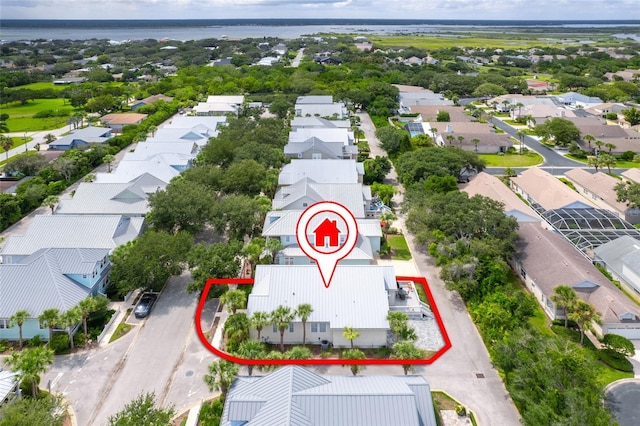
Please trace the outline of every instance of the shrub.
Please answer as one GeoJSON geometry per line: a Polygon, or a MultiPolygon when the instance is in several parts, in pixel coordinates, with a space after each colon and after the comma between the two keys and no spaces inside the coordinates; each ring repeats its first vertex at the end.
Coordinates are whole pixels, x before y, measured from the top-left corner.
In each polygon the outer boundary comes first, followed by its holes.
{"type": "Polygon", "coordinates": [[[626,151],[620,155],[619,158],[624,161],[634,161],[635,153],[634,151],[626,151]]]}
{"type": "Polygon", "coordinates": [[[67,334],[58,333],[60,334],[54,334],[49,346],[56,354],[60,354],[68,352],[70,347],[69,338],[67,334]]]}
{"type": "Polygon", "coordinates": [[[28,346],[31,347],[37,347],[42,345],[42,341],[39,335],[35,335],[29,342],[28,340],[28,346]]]}
{"type": "Polygon", "coordinates": [[[463,405],[457,404],[455,407],[455,411],[457,415],[461,416],[465,416],[466,414],[466,409],[463,405]]]}
{"type": "Polygon", "coordinates": [[[213,400],[209,403],[205,403],[202,407],[199,414],[199,421],[201,426],[217,426],[220,424],[223,410],[224,406],[224,400],[222,396],[213,400]]]}
{"type": "Polygon", "coordinates": [[[74,346],[77,348],[81,348],[84,347],[85,343],[85,337],[84,333],[79,331],[73,337],[74,346]]]}
{"type": "Polygon", "coordinates": [[[0,353],[6,351],[9,347],[9,342],[5,340],[1,340],[0,343],[0,353]]]}
{"type": "Polygon", "coordinates": [[[634,372],[633,366],[630,361],[626,358],[621,358],[618,353],[610,349],[601,349],[597,351],[598,359],[610,367],[620,371],[627,372],[634,372]]]}

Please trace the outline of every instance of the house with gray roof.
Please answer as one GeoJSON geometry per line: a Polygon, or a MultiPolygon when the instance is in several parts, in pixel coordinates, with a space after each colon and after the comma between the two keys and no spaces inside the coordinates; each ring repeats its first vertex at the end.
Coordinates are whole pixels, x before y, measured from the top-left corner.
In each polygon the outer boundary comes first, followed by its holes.
{"type": "Polygon", "coordinates": [[[148,196],[166,187],[166,183],[151,175],[145,174],[128,183],[106,183],[84,182],[79,185],[71,199],[61,199],[56,209],[56,214],[111,215],[120,215],[128,217],[144,217],[150,210],[148,196]]]}
{"type": "MultiPolygon", "coordinates": [[[[387,345],[387,335],[389,324],[386,318],[389,311],[389,290],[398,288],[393,267],[376,265],[346,265],[338,264],[329,287],[325,287],[318,269],[315,265],[302,266],[292,265],[257,265],[253,287],[247,303],[247,317],[258,311],[271,312],[281,305],[295,310],[300,304],[307,303],[312,304],[313,310],[306,323],[307,330],[306,337],[308,343],[320,345],[323,340],[336,347],[349,347],[352,343],[342,335],[345,327],[351,327],[361,333],[354,343],[355,347],[379,347],[387,345]]],[[[294,318],[284,336],[284,344],[302,344],[303,328],[300,318],[294,318]]],[[[280,342],[280,332],[275,326],[262,328],[261,340],[274,343],[280,342]]],[[[251,338],[257,338],[257,330],[250,329],[251,338]]]]}
{"type": "Polygon", "coordinates": [[[46,340],[49,335],[47,327],[41,327],[37,317],[46,309],[56,308],[61,312],[66,312],[88,297],[103,294],[108,284],[108,278],[111,267],[108,257],[110,250],[105,248],[42,248],[32,254],[11,263],[0,264],[0,290],[2,294],[0,301],[0,339],[19,340],[19,327],[10,325],[10,317],[20,310],[25,310],[30,313],[30,319],[25,322],[22,327],[23,338],[28,339],[38,336],[46,340]]]}
{"type": "Polygon", "coordinates": [[[161,101],[166,103],[171,102],[174,98],[161,94],[155,94],[157,95],[152,95],[143,99],[135,101],[130,107],[131,110],[134,111],[141,107],[152,104],[156,102],[161,101]]]}
{"type": "Polygon", "coordinates": [[[276,419],[280,424],[318,426],[322,425],[343,426],[435,426],[436,422],[429,383],[421,376],[324,376],[316,374],[300,366],[285,366],[266,376],[239,376],[231,385],[225,401],[221,422],[221,426],[251,425],[260,426],[272,425],[276,419]]]}
{"type": "Polygon", "coordinates": [[[292,129],[307,128],[339,128],[348,129],[352,126],[350,120],[329,120],[325,118],[313,116],[314,117],[304,117],[296,116],[291,120],[290,124],[292,129]]]}
{"type": "MultiPolygon", "coordinates": [[[[267,212],[261,235],[268,239],[274,238],[279,240],[283,248],[276,254],[275,263],[283,265],[307,265],[312,262],[297,244],[296,233],[297,224],[303,210],[279,210],[267,212]]],[[[356,219],[358,230],[358,237],[356,246],[348,256],[342,260],[341,264],[361,265],[373,263],[375,254],[380,250],[382,233],[379,221],[375,219],[356,219]]],[[[313,230],[320,222],[324,216],[318,216],[313,223],[313,230]]],[[[309,241],[315,241],[314,234],[308,234],[309,241]]],[[[346,234],[342,232],[340,238],[344,240],[346,234]]]]}
{"type": "Polygon", "coordinates": [[[10,402],[19,396],[19,386],[20,380],[19,373],[13,371],[3,370],[0,366],[0,407],[5,403],[10,402]]]}
{"type": "Polygon", "coordinates": [[[144,218],[140,217],[127,217],[119,215],[36,215],[23,235],[14,234],[7,239],[0,251],[0,255],[4,264],[10,264],[17,263],[28,256],[43,248],[69,248],[74,249],[81,248],[104,249],[111,250],[132,240],[140,234],[143,228],[144,218]]]}
{"type": "Polygon", "coordinates": [[[640,239],[629,236],[622,236],[622,237],[601,245],[594,249],[594,262],[599,265],[604,266],[614,278],[624,284],[636,293],[640,294],[640,239]]]}
{"type": "Polygon", "coordinates": [[[304,117],[308,116],[327,117],[338,119],[340,120],[346,118],[348,114],[347,108],[343,102],[333,102],[333,98],[330,96],[299,96],[294,107],[296,116],[304,117]]]}
{"type": "Polygon", "coordinates": [[[512,266],[522,279],[527,287],[534,295],[546,314],[552,319],[565,319],[564,309],[558,309],[550,298],[557,286],[566,285],[574,289],[579,298],[592,305],[602,315],[602,325],[594,325],[597,334],[602,335],[609,333],[618,334],[631,339],[640,339],[640,309],[620,290],[610,281],[585,257],[566,240],[555,232],[542,228],[539,224],[527,223],[519,225],[518,234],[517,253],[512,260],[512,266]]]}
{"type": "Polygon", "coordinates": [[[291,185],[302,179],[307,178],[319,183],[362,183],[364,174],[364,165],[355,160],[331,159],[294,159],[288,164],[284,165],[279,175],[278,182],[279,186],[291,185]]]}
{"type": "Polygon", "coordinates": [[[206,102],[201,102],[196,105],[193,110],[197,116],[221,116],[232,115],[237,116],[239,113],[245,100],[244,95],[209,95],[206,102]]]}
{"type": "Polygon", "coordinates": [[[50,150],[68,150],[74,148],[79,148],[86,147],[92,144],[103,144],[112,138],[112,129],[103,127],[96,127],[90,126],[85,128],[76,130],[65,136],[52,142],[48,145],[50,150]]]}
{"type": "Polygon", "coordinates": [[[272,208],[275,210],[303,210],[307,207],[319,201],[334,201],[344,206],[353,214],[355,218],[374,218],[379,210],[374,210],[371,202],[372,198],[370,187],[357,183],[328,184],[315,182],[308,177],[288,186],[280,187],[276,193],[272,202],[272,208]]]}
{"type": "Polygon", "coordinates": [[[576,92],[568,92],[555,96],[559,103],[566,105],[570,105],[576,107],[588,108],[597,105],[604,103],[600,98],[587,96],[576,92]]]}
{"type": "Polygon", "coordinates": [[[148,174],[168,184],[172,179],[191,166],[193,159],[193,155],[189,155],[165,153],[166,154],[157,154],[145,159],[129,159],[125,156],[111,173],[97,173],[94,182],[99,183],[128,183],[133,181],[144,174],[148,174]]]}
{"type": "Polygon", "coordinates": [[[636,224],[640,223],[640,209],[636,208],[630,208],[626,203],[618,201],[615,186],[621,181],[603,172],[597,172],[593,173],[581,168],[575,168],[565,173],[566,178],[570,180],[574,185],[577,191],[587,197],[591,198],[592,202],[598,207],[612,211],[623,219],[632,224],[636,224]]]}
{"type": "Polygon", "coordinates": [[[358,147],[350,144],[346,145],[341,142],[327,142],[314,136],[302,142],[289,142],[284,148],[284,153],[287,158],[306,159],[357,159],[358,151],[358,147]]]}

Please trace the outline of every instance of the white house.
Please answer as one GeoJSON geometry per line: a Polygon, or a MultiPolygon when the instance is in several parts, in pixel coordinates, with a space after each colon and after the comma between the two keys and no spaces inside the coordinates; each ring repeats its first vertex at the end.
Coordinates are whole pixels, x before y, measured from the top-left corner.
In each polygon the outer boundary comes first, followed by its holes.
{"type": "Polygon", "coordinates": [[[347,108],[343,102],[333,102],[332,96],[302,96],[297,99],[295,106],[295,115],[303,117],[308,116],[328,117],[338,119],[343,119],[348,116],[347,108]]]}
{"type": "Polygon", "coordinates": [[[329,159],[294,159],[288,164],[284,165],[279,175],[278,182],[279,186],[291,185],[305,178],[309,178],[314,181],[320,183],[362,183],[364,174],[364,165],[355,160],[329,159]]]}
{"type": "MultiPolygon", "coordinates": [[[[314,310],[306,322],[306,337],[308,343],[321,344],[323,340],[335,347],[350,347],[350,342],[343,335],[345,327],[351,327],[360,333],[353,345],[360,347],[379,347],[387,345],[387,334],[389,324],[386,318],[389,310],[388,289],[397,289],[395,274],[392,266],[345,266],[338,264],[329,287],[325,287],[318,269],[315,265],[303,266],[262,265],[256,267],[255,282],[247,303],[247,315],[251,316],[256,312],[271,312],[280,306],[287,306],[293,311],[301,304],[310,303],[314,310]]],[[[303,335],[301,318],[295,318],[290,324],[284,335],[284,344],[301,344],[303,335]]],[[[261,340],[276,343],[280,341],[280,331],[274,326],[264,328],[261,332],[261,340]]],[[[257,331],[251,328],[250,333],[252,338],[257,338],[257,331]]]]}

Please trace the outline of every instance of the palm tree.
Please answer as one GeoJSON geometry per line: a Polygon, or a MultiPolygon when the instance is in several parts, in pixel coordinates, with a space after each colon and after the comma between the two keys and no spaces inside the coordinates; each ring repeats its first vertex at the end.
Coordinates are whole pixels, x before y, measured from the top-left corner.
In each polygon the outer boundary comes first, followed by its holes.
{"type": "Polygon", "coordinates": [[[108,173],[111,173],[111,165],[115,160],[115,156],[111,154],[108,154],[103,157],[102,161],[108,165],[108,173]]]}
{"type": "Polygon", "coordinates": [[[268,252],[270,253],[271,257],[272,264],[275,263],[278,252],[282,250],[284,247],[279,238],[269,238],[266,240],[266,244],[265,246],[268,252]]]}
{"type": "Polygon", "coordinates": [[[360,140],[360,138],[365,136],[365,134],[363,130],[358,127],[357,126],[354,130],[354,134],[356,145],[360,140]]]}
{"type": "Polygon", "coordinates": [[[573,308],[577,300],[577,296],[575,292],[571,287],[564,285],[560,285],[554,289],[554,291],[550,298],[555,305],[559,308],[564,310],[565,322],[565,328],[569,327],[568,326],[568,319],[569,313],[573,308]]]}
{"type": "Polygon", "coordinates": [[[481,141],[477,138],[474,138],[470,141],[474,144],[475,150],[474,148],[475,152],[478,152],[478,145],[480,142],[481,141]]]}
{"type": "Polygon", "coordinates": [[[66,327],[69,337],[70,349],[74,351],[73,332],[73,327],[81,321],[82,321],[82,313],[77,306],[70,309],[63,313],[60,317],[60,324],[66,327]]]}
{"type": "Polygon", "coordinates": [[[312,306],[306,303],[304,304],[299,304],[294,314],[299,317],[301,320],[303,328],[303,347],[306,343],[306,323],[313,310],[312,306]]]}
{"type": "Polygon", "coordinates": [[[45,309],[38,318],[41,324],[49,329],[49,336],[48,345],[50,345],[53,335],[53,328],[59,324],[60,314],[58,308],[45,309]]]}
{"type": "Polygon", "coordinates": [[[437,144],[436,140],[438,129],[434,127],[431,127],[431,131],[434,144],[437,144]]]}
{"type": "Polygon", "coordinates": [[[19,348],[22,349],[23,347],[23,340],[22,327],[25,322],[32,316],[27,310],[19,310],[14,313],[14,315],[10,317],[10,326],[12,327],[15,325],[17,325],[19,329],[19,348]]]}
{"type": "Polygon", "coordinates": [[[209,374],[204,375],[204,380],[210,391],[221,391],[223,399],[225,398],[229,388],[239,371],[239,366],[236,364],[223,359],[219,359],[211,363],[208,367],[209,374]]]}
{"type": "Polygon", "coordinates": [[[520,154],[522,154],[524,142],[524,140],[527,134],[524,130],[518,130],[516,133],[520,141],[519,148],[520,154]]]}
{"type": "Polygon", "coordinates": [[[8,153],[8,151],[12,148],[13,144],[13,139],[5,135],[0,135],[0,144],[5,152],[7,161],[9,160],[8,153]]]}
{"type": "Polygon", "coordinates": [[[618,147],[614,144],[612,143],[605,143],[605,145],[604,146],[608,148],[608,153],[610,154],[613,149],[617,148],[618,147]]]}
{"type": "Polygon", "coordinates": [[[90,183],[94,181],[96,178],[96,174],[92,173],[90,173],[86,175],[84,179],[84,182],[90,183]]]}
{"type": "MultiPolygon", "coordinates": [[[[237,356],[244,359],[251,360],[264,359],[266,355],[265,349],[263,344],[257,340],[246,340],[239,344],[238,349],[235,354],[237,356]]],[[[247,366],[249,376],[251,376],[255,365],[249,363],[247,366]]]]}
{"type": "Polygon", "coordinates": [[[292,313],[290,308],[282,305],[280,305],[271,313],[271,317],[272,323],[276,325],[276,327],[279,331],[280,335],[280,351],[284,353],[284,333],[286,329],[288,329],[291,322],[295,317],[294,313],[292,313]]]}
{"type": "Polygon", "coordinates": [[[465,139],[464,136],[458,136],[457,138],[460,144],[461,149],[462,148],[463,140],[465,139]]]}
{"type": "Polygon", "coordinates": [[[85,338],[85,344],[88,338],[87,321],[90,314],[98,309],[99,306],[104,305],[109,302],[107,298],[101,297],[90,297],[80,301],[77,306],[80,312],[83,325],[83,330],[85,338]],[[104,299],[106,300],[101,302],[100,298],[104,299]]]}
{"type": "Polygon", "coordinates": [[[271,323],[271,319],[269,314],[265,312],[261,311],[257,311],[250,317],[250,323],[253,328],[257,331],[257,338],[260,342],[261,333],[262,329],[267,325],[271,323]]]}
{"type": "Polygon", "coordinates": [[[56,205],[59,203],[59,199],[57,196],[53,195],[49,195],[43,200],[42,205],[42,206],[46,206],[50,208],[51,212],[52,216],[54,214],[56,205]]]}
{"type": "Polygon", "coordinates": [[[450,146],[452,143],[454,139],[455,141],[455,137],[452,135],[450,134],[446,136],[447,141],[448,140],[450,146]]]}
{"type": "Polygon", "coordinates": [[[50,364],[53,363],[54,353],[52,349],[42,346],[33,348],[29,348],[22,351],[12,353],[4,362],[11,366],[18,374],[21,380],[31,384],[32,392],[32,397],[36,398],[38,394],[38,384],[40,380],[40,375],[46,372],[50,364]]]}
{"type": "Polygon", "coordinates": [[[585,331],[588,330],[593,330],[593,323],[601,323],[601,314],[596,310],[594,306],[586,302],[579,300],[574,306],[572,310],[569,314],[570,319],[577,323],[581,332],[581,338],[580,343],[583,344],[585,331]]]}
{"type": "Polygon", "coordinates": [[[602,149],[602,148],[605,144],[605,143],[599,140],[597,140],[593,143],[598,147],[598,154],[602,149]]]}
{"type": "Polygon", "coordinates": [[[616,158],[612,155],[608,154],[603,154],[600,156],[600,160],[601,166],[606,166],[608,169],[608,173],[611,174],[611,166],[615,167],[617,163],[617,162],[616,158]]]}
{"type": "Polygon", "coordinates": [[[391,331],[397,336],[399,336],[403,328],[407,328],[408,320],[408,315],[403,312],[395,311],[390,311],[387,315],[387,321],[389,322],[391,331]]]}
{"type": "Polygon", "coordinates": [[[295,346],[284,353],[284,359],[291,360],[301,360],[308,359],[312,357],[312,353],[310,349],[306,347],[302,346],[295,346]]]}
{"type": "MultiPolygon", "coordinates": [[[[249,263],[253,272],[253,267],[258,261],[265,250],[266,240],[262,237],[257,237],[251,239],[247,245],[243,247],[242,252],[243,255],[249,263]]],[[[269,207],[272,205],[269,203],[269,207]]]]}
{"type": "Polygon", "coordinates": [[[352,328],[353,327],[345,327],[344,330],[343,335],[346,339],[350,341],[351,349],[354,349],[354,345],[353,341],[358,337],[359,337],[360,333],[352,328]]]}
{"type": "Polygon", "coordinates": [[[588,164],[594,167],[595,167],[596,173],[600,167],[602,166],[602,162],[600,158],[596,156],[592,156],[588,158],[588,164]]]}
{"type": "Polygon", "coordinates": [[[231,312],[232,314],[236,314],[237,309],[243,309],[246,305],[247,297],[245,292],[241,290],[229,290],[220,297],[220,303],[227,306],[227,311],[231,312]]]}
{"type": "Polygon", "coordinates": [[[148,128],[148,132],[151,133],[152,137],[154,137],[158,129],[157,126],[153,125],[148,128]]]}
{"type": "MultiPolygon", "coordinates": [[[[365,354],[361,350],[357,349],[350,349],[342,352],[342,359],[349,360],[359,360],[366,359],[365,354]]],[[[354,376],[358,374],[362,368],[361,364],[344,364],[349,366],[351,371],[354,376]]]]}
{"type": "MultiPolygon", "coordinates": [[[[395,343],[392,348],[393,352],[391,356],[392,359],[407,360],[414,360],[423,358],[425,355],[424,350],[416,347],[414,343],[409,341],[401,341],[395,343]]],[[[405,376],[413,368],[413,364],[403,364],[402,366],[405,376]]]]}
{"type": "Polygon", "coordinates": [[[588,145],[588,149],[590,153],[591,151],[591,143],[595,141],[596,139],[593,135],[587,134],[583,136],[583,140],[587,141],[588,145]]]}
{"type": "Polygon", "coordinates": [[[250,322],[248,318],[245,313],[237,313],[229,316],[224,324],[224,331],[227,337],[228,341],[234,341],[238,343],[243,341],[249,337],[249,328],[250,322]]]}
{"type": "Polygon", "coordinates": [[[57,139],[56,136],[50,133],[44,136],[45,143],[49,144],[53,142],[57,139]]]}

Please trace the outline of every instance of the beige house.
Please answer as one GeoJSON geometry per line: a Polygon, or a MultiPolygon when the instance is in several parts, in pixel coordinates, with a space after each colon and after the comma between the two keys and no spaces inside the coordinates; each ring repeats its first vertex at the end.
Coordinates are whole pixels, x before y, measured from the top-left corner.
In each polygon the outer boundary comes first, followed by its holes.
{"type": "Polygon", "coordinates": [[[640,169],[635,168],[633,169],[629,169],[621,174],[622,178],[626,181],[630,181],[638,183],[640,183],[640,169]]]}
{"type": "Polygon", "coordinates": [[[617,201],[617,196],[615,190],[615,186],[621,181],[609,175],[601,172],[592,173],[580,168],[575,168],[564,174],[574,185],[579,193],[588,198],[598,207],[609,210],[615,213],[620,217],[628,222],[635,224],[640,223],[640,209],[633,209],[628,207],[625,203],[617,201]]]}
{"type": "Polygon", "coordinates": [[[124,126],[129,125],[133,125],[140,124],[147,116],[147,114],[133,113],[114,113],[105,115],[100,118],[101,123],[105,126],[111,128],[114,133],[121,133],[124,126]]]}

